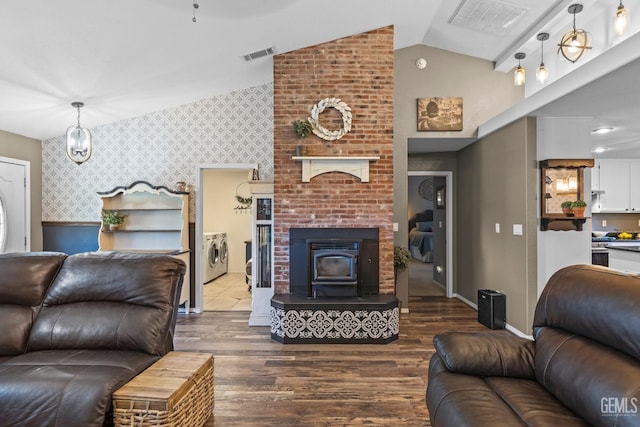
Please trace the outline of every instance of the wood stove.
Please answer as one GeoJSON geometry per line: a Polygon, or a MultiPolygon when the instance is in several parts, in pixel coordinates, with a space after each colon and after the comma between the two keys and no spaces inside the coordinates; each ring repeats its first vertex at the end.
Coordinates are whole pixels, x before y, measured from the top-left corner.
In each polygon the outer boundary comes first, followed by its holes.
{"type": "Polygon", "coordinates": [[[290,293],[295,294],[303,294],[309,297],[355,297],[366,295],[378,294],[379,287],[378,258],[378,229],[336,228],[310,228],[308,229],[290,229],[290,293]]]}

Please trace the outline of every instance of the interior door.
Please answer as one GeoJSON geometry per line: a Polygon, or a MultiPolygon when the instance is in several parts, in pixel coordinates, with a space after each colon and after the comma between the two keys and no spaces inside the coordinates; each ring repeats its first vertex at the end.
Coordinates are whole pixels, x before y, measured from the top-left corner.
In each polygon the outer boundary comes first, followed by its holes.
{"type": "Polygon", "coordinates": [[[0,159],[0,252],[23,252],[28,250],[27,233],[27,201],[26,166],[23,164],[12,163],[9,159],[0,159]]]}

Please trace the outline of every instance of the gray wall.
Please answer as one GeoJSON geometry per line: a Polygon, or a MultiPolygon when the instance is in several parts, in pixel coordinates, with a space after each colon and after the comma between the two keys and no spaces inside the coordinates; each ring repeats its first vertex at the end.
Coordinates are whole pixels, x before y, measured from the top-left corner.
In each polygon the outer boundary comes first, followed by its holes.
{"type": "MultiPolygon", "coordinates": [[[[395,51],[394,108],[394,223],[404,224],[407,217],[407,170],[455,170],[455,154],[437,153],[436,162],[419,157],[408,159],[407,138],[435,138],[440,140],[450,138],[467,138],[476,136],[478,126],[523,99],[524,89],[513,85],[512,73],[495,72],[493,62],[467,56],[423,45],[417,45],[395,51]],[[423,97],[463,97],[463,132],[417,132],[417,99],[423,97]],[[416,58],[425,58],[429,65],[420,71],[415,65],[416,58]],[[439,167],[435,168],[437,162],[439,167]]],[[[404,272],[398,275],[397,285],[398,295],[404,307],[408,307],[408,273],[404,272]]],[[[395,245],[407,246],[408,232],[405,227],[400,226],[395,236],[395,245]]],[[[456,178],[454,173],[454,191],[456,184],[456,178]]],[[[454,223],[456,213],[454,205],[454,223]]],[[[453,263],[457,263],[456,256],[453,263]]]]}
{"type": "Polygon", "coordinates": [[[496,289],[506,294],[508,323],[521,331],[530,333],[536,299],[537,277],[537,251],[536,247],[538,203],[537,198],[536,123],[534,118],[518,120],[458,152],[457,230],[456,239],[457,257],[456,261],[457,293],[472,302],[477,302],[477,289],[496,289]],[[513,235],[513,224],[522,224],[524,235],[513,235]],[[500,223],[500,233],[496,233],[495,223],[500,223]]]}
{"type": "Polygon", "coordinates": [[[42,148],[41,141],[4,131],[0,131],[0,156],[27,161],[30,161],[30,171],[31,193],[30,197],[31,211],[31,251],[42,251],[43,244],[41,220],[42,218],[42,148]]]}

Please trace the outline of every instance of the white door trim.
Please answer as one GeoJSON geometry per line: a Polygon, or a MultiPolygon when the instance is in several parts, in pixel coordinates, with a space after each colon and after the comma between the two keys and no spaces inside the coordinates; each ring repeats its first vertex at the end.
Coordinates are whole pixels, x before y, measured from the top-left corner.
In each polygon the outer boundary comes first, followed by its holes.
{"type": "Polygon", "coordinates": [[[0,156],[0,162],[9,163],[26,167],[25,168],[25,238],[26,236],[25,252],[31,252],[31,193],[30,170],[30,161],[28,161],[0,156]]]}
{"type": "Polygon", "coordinates": [[[203,242],[203,198],[202,189],[204,174],[205,170],[222,170],[245,169],[250,170],[259,169],[256,162],[251,164],[205,164],[197,165],[196,170],[196,184],[194,189],[195,197],[195,237],[194,242],[195,246],[194,250],[195,254],[194,260],[195,276],[195,295],[194,312],[199,313],[203,312],[203,275],[202,262],[203,256],[202,252],[203,242]]]}
{"type": "Polygon", "coordinates": [[[446,177],[446,198],[445,202],[446,210],[446,217],[447,225],[446,234],[447,238],[446,253],[447,260],[446,261],[447,276],[446,285],[446,297],[451,298],[454,296],[453,291],[453,278],[454,274],[453,265],[454,242],[453,237],[453,230],[454,226],[453,221],[453,213],[454,209],[453,198],[453,171],[408,171],[408,176],[442,176],[446,177]]]}

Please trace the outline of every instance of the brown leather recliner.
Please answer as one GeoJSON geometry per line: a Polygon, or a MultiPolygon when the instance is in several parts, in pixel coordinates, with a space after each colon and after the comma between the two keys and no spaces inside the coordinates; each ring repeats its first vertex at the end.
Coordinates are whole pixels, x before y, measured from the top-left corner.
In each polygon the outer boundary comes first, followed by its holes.
{"type": "Polygon", "coordinates": [[[0,254],[0,324],[4,325],[0,338],[0,425],[25,426],[100,426],[112,424],[111,409],[111,394],[173,348],[173,339],[180,291],[186,267],[182,261],[168,256],[155,256],[120,253],[91,253],[69,256],[50,253],[0,254]]]}
{"type": "Polygon", "coordinates": [[[434,342],[436,351],[430,362],[426,399],[432,426],[588,426],[640,426],[640,277],[623,274],[603,267],[581,265],[562,268],[550,278],[537,304],[533,326],[533,341],[518,337],[491,333],[447,333],[436,335],[434,342]]]}

